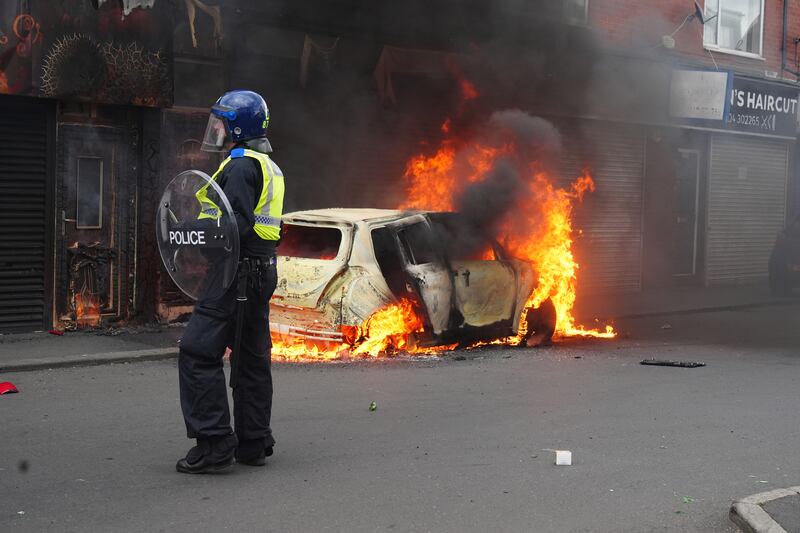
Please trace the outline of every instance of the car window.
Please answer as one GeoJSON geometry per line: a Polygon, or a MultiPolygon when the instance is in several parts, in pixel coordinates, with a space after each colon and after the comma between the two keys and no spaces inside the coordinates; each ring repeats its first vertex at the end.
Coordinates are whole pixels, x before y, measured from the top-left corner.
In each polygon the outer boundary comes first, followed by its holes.
{"type": "Polygon", "coordinates": [[[419,265],[436,262],[439,258],[436,249],[436,244],[431,231],[427,224],[423,222],[419,222],[403,227],[398,230],[398,235],[407,257],[412,264],[419,265]]]}
{"type": "Polygon", "coordinates": [[[326,260],[334,260],[338,255],[342,240],[342,233],[340,229],[331,227],[296,225],[298,224],[284,223],[282,227],[280,244],[277,250],[279,256],[326,260]]]}
{"type": "Polygon", "coordinates": [[[406,278],[403,270],[403,261],[392,231],[386,227],[378,227],[371,230],[371,235],[375,257],[386,282],[392,293],[399,297],[403,295],[405,291],[406,278]]]}

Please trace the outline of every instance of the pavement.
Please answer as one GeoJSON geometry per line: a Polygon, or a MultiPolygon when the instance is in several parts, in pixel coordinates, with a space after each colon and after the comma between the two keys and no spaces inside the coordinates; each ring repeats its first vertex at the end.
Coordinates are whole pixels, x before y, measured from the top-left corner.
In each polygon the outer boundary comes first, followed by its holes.
{"type": "Polygon", "coordinates": [[[171,358],[176,357],[178,343],[184,327],[163,325],[125,328],[113,330],[88,330],[68,331],[61,335],[54,335],[48,332],[39,332],[19,334],[0,334],[0,378],[3,372],[77,366],[87,366],[117,362],[171,358]]]}
{"type": "Polygon", "coordinates": [[[783,489],[777,489],[752,495],[734,502],[730,511],[731,520],[747,533],[800,533],[800,485],[783,489]]]}
{"type": "Polygon", "coordinates": [[[785,305],[800,301],[800,290],[789,296],[774,296],[765,283],[752,285],[709,287],[682,287],[648,290],[630,294],[579,294],[575,309],[576,317],[585,322],[596,320],[614,320],[653,316],[666,316],[690,312],[694,313],[736,309],[755,308],[768,305],[785,305]]]}
{"type": "MultiPolygon", "coordinates": [[[[0,372],[92,365],[173,358],[177,356],[179,340],[183,330],[182,324],[123,328],[112,330],[89,330],[66,332],[60,336],[44,332],[20,334],[0,334],[0,372]]],[[[693,287],[646,291],[629,294],[590,294],[580,297],[574,310],[579,323],[591,326],[611,323],[624,330],[624,322],[628,319],[754,308],[769,306],[791,305],[800,302],[800,292],[788,297],[774,297],[766,285],[749,285],[743,286],[704,288],[693,287]]]]}

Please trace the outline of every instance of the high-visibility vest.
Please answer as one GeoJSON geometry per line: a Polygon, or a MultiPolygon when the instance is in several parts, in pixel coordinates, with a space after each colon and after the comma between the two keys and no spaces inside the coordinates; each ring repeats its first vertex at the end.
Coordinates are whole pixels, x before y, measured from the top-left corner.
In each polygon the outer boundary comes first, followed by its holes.
{"type": "MultiPolygon", "coordinates": [[[[263,182],[261,193],[254,209],[255,221],[254,230],[259,237],[265,240],[277,241],[280,237],[280,226],[282,215],[284,195],[284,177],[282,171],[266,154],[243,148],[235,148],[221,164],[219,168],[212,177],[215,182],[217,178],[231,160],[244,157],[249,157],[258,161],[262,172],[263,182]]],[[[217,220],[221,215],[221,211],[217,205],[207,197],[208,184],[196,192],[196,197],[201,205],[201,211],[197,219],[207,218],[217,220]]]]}

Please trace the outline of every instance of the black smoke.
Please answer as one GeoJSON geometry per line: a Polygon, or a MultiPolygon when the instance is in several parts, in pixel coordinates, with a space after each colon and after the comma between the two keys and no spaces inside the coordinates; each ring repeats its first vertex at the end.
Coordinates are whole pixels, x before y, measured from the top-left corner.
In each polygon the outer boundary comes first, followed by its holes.
{"type": "MultiPolygon", "coordinates": [[[[270,133],[275,158],[292,184],[286,199],[288,209],[332,207],[395,207],[403,202],[405,163],[414,155],[433,152],[445,136],[439,129],[445,118],[451,118],[451,132],[473,137],[514,131],[521,142],[543,130],[523,115],[545,116],[561,128],[562,117],[599,116],[636,108],[631,80],[608,64],[605,49],[590,26],[567,23],[563,17],[563,2],[554,0],[439,0],[398,2],[385,0],[319,0],[258,3],[230,0],[224,16],[225,85],[180,105],[210,106],[220,90],[247,88],[261,92],[273,112],[270,133]],[[459,68],[442,67],[440,72],[398,69],[391,77],[397,102],[382,101],[375,79],[376,66],[385,47],[427,51],[449,55],[459,68]],[[324,56],[314,52],[309,70],[301,68],[306,37],[328,51],[324,56]],[[464,103],[459,74],[474,83],[479,97],[464,103]],[[516,108],[520,112],[494,112],[516,108]]],[[[176,74],[176,93],[224,79],[205,67],[185,78],[176,74]]],[[[590,166],[597,166],[598,155],[578,128],[569,135],[584,152],[576,155],[590,166]]],[[[542,145],[528,142],[533,151],[542,145]]]]}
{"type": "Polygon", "coordinates": [[[552,170],[561,149],[561,135],[554,125],[545,119],[528,114],[519,110],[505,110],[492,114],[476,138],[465,143],[463,147],[455,156],[462,164],[456,165],[457,183],[467,183],[469,176],[475,172],[475,168],[463,162],[474,158],[476,145],[504,151],[503,155],[495,159],[490,169],[476,181],[467,185],[455,199],[455,206],[458,216],[447,217],[446,230],[440,233],[441,240],[446,243],[451,255],[457,257],[471,258],[484,251],[490,241],[501,234],[503,225],[519,206],[521,200],[531,193],[530,188],[536,172],[552,170]]]}

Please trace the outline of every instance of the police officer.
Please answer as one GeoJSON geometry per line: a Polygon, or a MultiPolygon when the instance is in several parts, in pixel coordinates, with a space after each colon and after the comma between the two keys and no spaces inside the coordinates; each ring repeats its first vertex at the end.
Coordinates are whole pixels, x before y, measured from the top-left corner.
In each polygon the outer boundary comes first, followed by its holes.
{"type": "MultiPolygon", "coordinates": [[[[236,380],[232,381],[235,429],[231,427],[223,360],[226,347],[233,346],[237,311],[237,282],[223,296],[198,300],[180,344],[179,363],[180,400],[188,436],[198,442],[176,465],[178,471],[184,473],[207,473],[225,468],[236,462],[260,467],[272,452],[274,443],[270,423],[273,390],[270,365],[269,302],[277,283],[276,262],[276,244],[279,239],[284,193],[284,179],[281,171],[268,155],[272,150],[266,135],[269,119],[269,111],[262,97],[253,91],[231,91],[220,97],[212,108],[202,148],[207,151],[222,151],[227,147],[233,148],[212,178],[222,188],[236,216],[240,239],[239,281],[246,284],[246,300],[239,352],[233,355],[236,365],[236,380]]],[[[202,206],[201,218],[219,218],[220,209],[201,192],[197,197],[202,206]]]]}

